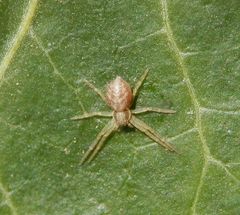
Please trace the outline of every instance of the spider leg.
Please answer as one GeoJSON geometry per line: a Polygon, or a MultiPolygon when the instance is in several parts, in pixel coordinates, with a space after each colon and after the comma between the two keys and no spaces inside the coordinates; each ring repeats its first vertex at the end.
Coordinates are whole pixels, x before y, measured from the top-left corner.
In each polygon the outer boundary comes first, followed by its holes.
{"type": "Polygon", "coordinates": [[[137,82],[133,90],[133,98],[135,98],[139,91],[139,90],[143,83],[146,78],[149,71],[149,69],[146,69],[142,76],[140,78],[137,82]]]}
{"type": "Polygon", "coordinates": [[[93,117],[113,117],[113,113],[111,112],[93,112],[89,113],[84,113],[84,114],[72,117],[71,120],[80,120],[93,117]]]}
{"type": "Polygon", "coordinates": [[[100,91],[102,90],[100,90],[93,85],[93,84],[86,80],[84,80],[85,84],[92,89],[95,93],[99,95],[104,102],[107,102],[106,98],[102,92],[100,91]]]}
{"type": "Polygon", "coordinates": [[[142,132],[150,138],[167,149],[167,150],[176,152],[176,150],[169,144],[162,139],[157,132],[142,121],[140,120],[136,117],[132,116],[131,121],[130,119],[130,124],[131,124],[136,128],[142,132]]]}
{"type": "Polygon", "coordinates": [[[111,120],[102,130],[97,136],[93,143],[92,143],[87,151],[82,158],[80,163],[81,165],[88,160],[89,163],[92,160],[102,147],[105,141],[109,136],[111,133],[117,129],[117,126],[114,120],[111,120]]]}
{"type": "Polygon", "coordinates": [[[149,112],[154,112],[168,114],[172,114],[176,113],[176,111],[168,109],[164,109],[152,107],[146,107],[144,108],[138,108],[134,110],[131,110],[133,114],[139,114],[149,112]]]}

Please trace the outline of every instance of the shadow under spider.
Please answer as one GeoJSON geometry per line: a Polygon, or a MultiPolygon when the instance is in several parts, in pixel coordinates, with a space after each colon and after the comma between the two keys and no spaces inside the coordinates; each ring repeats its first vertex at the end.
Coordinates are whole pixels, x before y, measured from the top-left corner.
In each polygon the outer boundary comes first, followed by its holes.
{"type": "Polygon", "coordinates": [[[137,82],[135,86],[132,90],[128,83],[118,76],[115,80],[111,81],[107,86],[107,91],[106,96],[97,88],[91,83],[87,81],[84,82],[101,97],[103,101],[107,103],[112,109],[112,112],[95,112],[85,113],[81,115],[72,117],[71,120],[80,120],[88,118],[97,117],[107,117],[112,118],[105,126],[98,135],[85,154],[81,160],[81,164],[92,161],[100,150],[101,150],[106,140],[111,136],[113,132],[119,130],[119,128],[125,131],[129,132],[135,129],[139,130],[150,138],[157,143],[164,147],[169,151],[176,152],[176,150],[170,144],[163,140],[155,130],[149,126],[144,122],[136,117],[136,115],[149,112],[153,112],[167,114],[172,114],[176,112],[172,110],[152,107],[148,107],[132,109],[136,104],[136,100],[138,96],[139,90],[147,76],[148,72],[148,68],[140,78],[137,82]]]}

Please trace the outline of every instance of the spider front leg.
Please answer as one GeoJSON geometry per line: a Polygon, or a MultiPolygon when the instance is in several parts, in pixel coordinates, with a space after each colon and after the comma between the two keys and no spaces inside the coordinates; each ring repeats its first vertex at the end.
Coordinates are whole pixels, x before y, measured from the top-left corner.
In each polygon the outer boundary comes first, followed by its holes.
{"type": "MultiPolygon", "coordinates": [[[[72,117],[71,120],[80,120],[88,118],[97,117],[113,117],[113,113],[111,112],[88,112],[84,113],[84,114],[72,117]]],[[[102,98],[102,100],[106,102],[106,98],[101,91],[97,88],[91,83],[86,80],[83,81],[97,94],[102,98]]]]}
{"type": "Polygon", "coordinates": [[[87,151],[82,158],[80,163],[81,165],[88,160],[88,162],[92,161],[96,155],[102,147],[106,139],[110,136],[113,131],[117,130],[118,127],[117,126],[114,120],[112,119],[102,130],[97,136],[93,143],[92,143],[87,151]]]}
{"type": "Polygon", "coordinates": [[[135,85],[134,89],[133,90],[133,97],[134,99],[137,95],[139,91],[139,90],[143,83],[146,78],[149,71],[149,69],[146,69],[142,76],[140,78],[135,85]]]}
{"type": "Polygon", "coordinates": [[[132,113],[135,114],[139,114],[149,112],[163,113],[166,114],[172,114],[176,113],[176,111],[168,109],[164,109],[152,107],[146,107],[144,108],[139,108],[132,110],[132,113]]]}
{"type": "Polygon", "coordinates": [[[150,138],[167,149],[167,150],[176,152],[176,150],[168,143],[163,140],[155,130],[150,127],[142,121],[137,118],[138,117],[132,116],[131,121],[130,119],[130,124],[142,132],[150,138]]]}
{"type": "Polygon", "coordinates": [[[88,87],[92,89],[95,93],[99,95],[104,102],[107,103],[106,97],[104,95],[101,91],[102,90],[100,90],[91,83],[89,81],[85,80],[84,79],[85,85],[86,83],[88,87]]]}
{"type": "Polygon", "coordinates": [[[113,117],[113,113],[111,112],[91,112],[89,113],[84,113],[84,114],[72,117],[71,120],[80,120],[88,118],[97,117],[113,117]]]}

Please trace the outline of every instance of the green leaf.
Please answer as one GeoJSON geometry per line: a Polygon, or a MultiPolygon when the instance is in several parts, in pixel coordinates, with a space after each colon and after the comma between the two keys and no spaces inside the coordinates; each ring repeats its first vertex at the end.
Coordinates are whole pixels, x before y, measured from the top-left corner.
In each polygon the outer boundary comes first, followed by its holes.
{"type": "Polygon", "coordinates": [[[222,0],[170,1],[165,0],[155,1],[108,1],[98,0],[78,1],[58,0],[52,1],[23,0],[19,1],[0,1],[0,170],[0,214],[57,214],[200,214],[239,214],[240,208],[240,107],[240,63],[239,59],[240,25],[239,1],[231,0],[227,2],[222,0]],[[137,107],[147,106],[169,108],[178,111],[173,115],[146,114],[139,117],[177,148],[179,154],[168,152],[136,130],[118,131],[108,139],[104,148],[91,163],[83,166],[79,165],[82,156],[109,119],[97,118],[79,121],[70,121],[71,117],[87,112],[111,110],[82,80],[87,79],[102,91],[109,81],[119,75],[133,86],[147,67],[150,71],[136,102],[137,107]]]}

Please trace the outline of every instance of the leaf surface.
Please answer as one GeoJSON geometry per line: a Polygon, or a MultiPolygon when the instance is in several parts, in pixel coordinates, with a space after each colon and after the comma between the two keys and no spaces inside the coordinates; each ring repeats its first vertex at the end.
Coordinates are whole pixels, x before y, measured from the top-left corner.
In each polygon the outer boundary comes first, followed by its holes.
{"type": "Polygon", "coordinates": [[[239,130],[240,118],[240,63],[239,59],[240,25],[239,1],[233,0],[226,2],[222,0],[176,1],[165,0],[155,1],[83,1],[53,0],[49,1],[22,0],[0,2],[0,174],[0,214],[49,214],[53,215],[76,214],[240,214],[240,134],[239,130]],[[173,145],[180,154],[170,153],[139,132],[131,129],[115,133],[107,141],[104,148],[89,165],[79,166],[80,161],[84,153],[109,119],[97,118],[71,122],[70,117],[88,112],[111,110],[83,81],[87,79],[103,92],[107,83],[119,75],[133,86],[147,67],[150,71],[137,99],[136,107],[153,107],[170,108],[177,111],[175,115],[145,114],[139,117],[173,145]]]}

